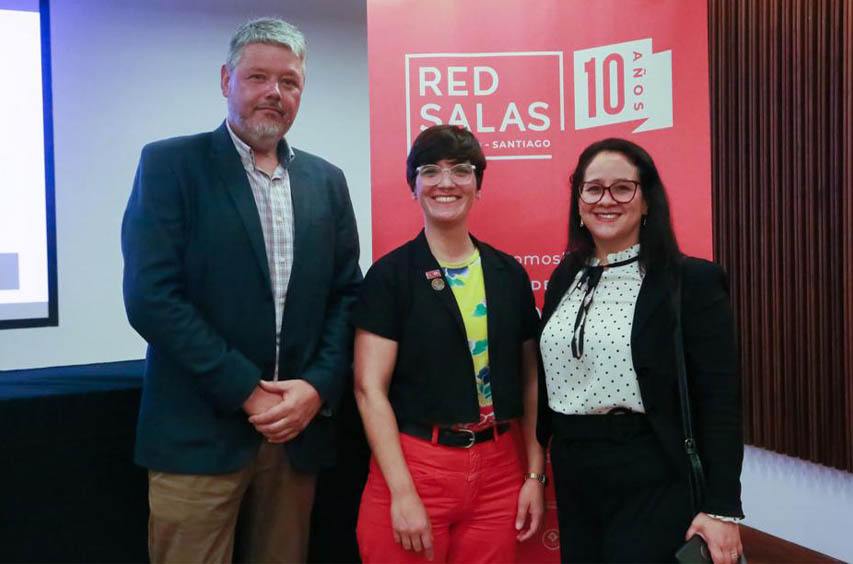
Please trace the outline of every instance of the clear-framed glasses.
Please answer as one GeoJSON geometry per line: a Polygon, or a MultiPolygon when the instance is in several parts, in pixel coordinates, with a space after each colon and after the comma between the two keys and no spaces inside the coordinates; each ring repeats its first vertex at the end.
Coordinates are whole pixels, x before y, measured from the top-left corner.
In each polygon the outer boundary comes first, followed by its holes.
{"type": "Polygon", "coordinates": [[[628,203],[633,200],[640,185],[639,181],[620,179],[609,185],[605,185],[597,181],[584,182],[581,186],[580,191],[580,199],[587,204],[597,204],[603,197],[605,192],[609,191],[612,199],[619,203],[628,203]]]}
{"type": "Polygon", "coordinates": [[[448,174],[453,183],[459,185],[464,185],[470,183],[474,178],[476,166],[469,163],[459,163],[448,168],[444,168],[434,164],[421,165],[415,169],[423,184],[427,186],[433,186],[439,184],[442,180],[444,175],[448,174]]]}

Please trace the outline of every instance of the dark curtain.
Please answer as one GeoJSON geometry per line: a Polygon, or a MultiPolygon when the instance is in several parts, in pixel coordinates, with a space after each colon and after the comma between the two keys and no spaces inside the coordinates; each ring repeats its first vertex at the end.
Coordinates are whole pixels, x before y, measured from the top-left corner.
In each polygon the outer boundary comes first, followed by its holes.
{"type": "Polygon", "coordinates": [[[853,0],[708,0],[712,141],[712,170],[715,257],[731,274],[732,296],[740,337],[746,439],[750,444],[853,472],[853,0]]]}

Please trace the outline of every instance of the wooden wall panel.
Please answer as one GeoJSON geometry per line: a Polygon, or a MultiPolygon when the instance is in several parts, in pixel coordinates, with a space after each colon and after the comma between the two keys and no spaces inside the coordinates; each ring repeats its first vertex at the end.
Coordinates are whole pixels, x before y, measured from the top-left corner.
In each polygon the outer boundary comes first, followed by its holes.
{"type": "MultiPolygon", "coordinates": [[[[840,165],[843,170],[841,181],[843,194],[841,206],[843,210],[843,219],[848,222],[841,227],[841,235],[843,250],[843,308],[844,315],[843,332],[843,343],[845,359],[845,393],[846,425],[847,432],[853,435],[853,358],[853,228],[851,224],[853,220],[853,93],[853,69],[850,61],[853,56],[853,8],[848,1],[842,15],[842,29],[843,41],[841,58],[846,62],[841,71],[842,90],[841,149],[840,165]]],[[[853,447],[849,446],[850,437],[848,435],[848,448],[846,460],[847,470],[853,469],[853,447]]]]}
{"type": "Polygon", "coordinates": [[[746,435],[748,443],[853,472],[853,0],[708,0],[709,26],[714,232],[715,257],[731,274],[733,304],[740,333],[746,435]]]}

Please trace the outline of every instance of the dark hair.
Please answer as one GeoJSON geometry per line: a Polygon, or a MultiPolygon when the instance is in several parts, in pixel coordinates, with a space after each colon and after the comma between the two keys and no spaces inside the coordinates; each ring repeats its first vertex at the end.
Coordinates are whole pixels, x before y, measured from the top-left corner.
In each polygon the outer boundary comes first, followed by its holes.
{"type": "Polygon", "coordinates": [[[567,252],[572,254],[574,259],[584,265],[595,252],[595,243],[588,229],[580,226],[579,195],[587,167],[596,156],[604,151],[622,154],[638,171],[642,195],[648,207],[645,224],[641,227],[639,237],[640,247],[639,260],[642,270],[647,271],[649,267],[667,267],[680,261],[682,255],[680,251],[672,228],[668,200],[658,171],[651,156],[641,147],[632,142],[617,138],[609,138],[591,144],[580,154],[576,168],[571,177],[571,198],[568,231],[569,240],[567,252]]]}
{"type": "Polygon", "coordinates": [[[478,191],[481,187],[484,171],[486,167],[486,160],[478,140],[469,130],[461,126],[449,125],[436,125],[426,129],[419,134],[412,144],[407,160],[407,182],[413,192],[415,188],[416,172],[417,167],[427,164],[434,164],[441,160],[448,160],[455,163],[469,162],[475,166],[475,174],[478,191]]]}

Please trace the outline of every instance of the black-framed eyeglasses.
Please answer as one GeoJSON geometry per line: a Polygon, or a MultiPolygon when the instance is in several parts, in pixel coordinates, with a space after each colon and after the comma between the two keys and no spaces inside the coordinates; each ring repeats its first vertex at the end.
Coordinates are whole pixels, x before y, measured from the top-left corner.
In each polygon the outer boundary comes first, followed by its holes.
{"type": "Polygon", "coordinates": [[[476,168],[475,165],[468,163],[459,163],[448,168],[444,168],[434,164],[421,165],[415,169],[423,184],[429,186],[437,185],[442,181],[444,174],[448,174],[453,183],[459,185],[464,185],[469,183],[473,180],[476,168]]]}
{"type": "Polygon", "coordinates": [[[613,200],[619,203],[628,203],[633,200],[640,185],[638,181],[623,179],[614,181],[611,185],[605,185],[597,181],[584,182],[581,186],[580,191],[580,199],[587,204],[597,204],[603,197],[605,192],[609,192],[613,200]]]}

